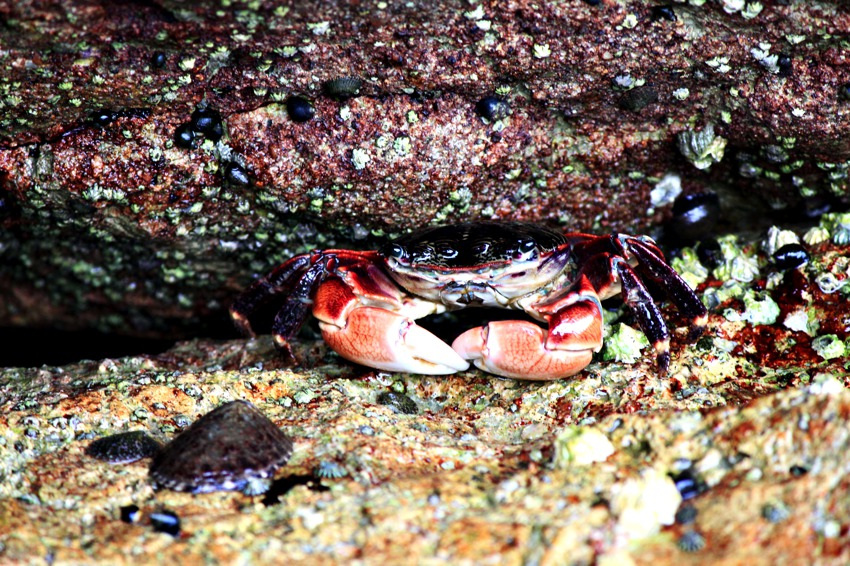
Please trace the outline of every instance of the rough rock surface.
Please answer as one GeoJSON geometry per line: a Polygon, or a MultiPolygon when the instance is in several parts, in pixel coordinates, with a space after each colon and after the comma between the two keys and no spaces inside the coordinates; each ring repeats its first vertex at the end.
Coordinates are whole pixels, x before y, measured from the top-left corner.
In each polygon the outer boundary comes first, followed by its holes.
{"type": "MultiPolygon", "coordinates": [[[[763,242],[721,237],[722,250],[710,271],[687,249],[676,267],[696,284],[712,310],[706,334],[695,344],[683,344],[684,325],[674,335],[670,373],[661,377],[626,326],[630,316],[612,310],[605,350],[582,374],[568,380],[537,384],[496,378],[475,371],[444,377],[387,374],[345,364],[320,343],[306,339],[296,342],[297,367],[289,367],[275,354],[268,336],[248,341],[186,341],[166,354],[86,362],[60,367],[4,369],[0,380],[0,562],[147,563],[169,557],[192,563],[332,563],[677,564],[846,564],[850,559],[850,427],[850,374],[847,370],[850,215],[831,215],[803,236],[811,261],[797,268],[778,269],[774,252],[796,237],[776,230],[763,242]],[[264,497],[222,492],[195,496],[150,488],[146,461],[114,466],[85,455],[85,448],[93,439],[125,430],[145,430],[165,441],[224,401],[249,400],[296,440],[295,453],[264,497]],[[177,536],[153,530],[151,515],[165,510],[178,514],[182,525],[177,536]]],[[[663,315],[674,324],[682,320],[667,306],[663,315]]]]}
{"type": "Polygon", "coordinates": [[[664,5],[646,1],[338,3],[109,2],[82,0],[63,3],[28,1],[0,5],[0,325],[57,324],[142,335],[180,334],[213,316],[253,277],[297,251],[391,234],[429,223],[481,217],[533,220],[579,230],[643,230],[663,217],[675,191],[652,190],[663,177],[679,175],[684,192],[713,190],[756,198],[799,217],[802,207],[847,200],[849,62],[844,47],[850,16],[843,2],[694,0],[664,5]],[[225,136],[188,149],[174,144],[175,132],[199,106],[221,112],[225,136]],[[295,93],[313,100],[317,116],[304,124],[291,121],[283,103],[295,93]],[[324,83],[344,76],[363,80],[356,97],[328,97],[324,83]],[[487,96],[501,97],[511,108],[508,116],[479,111],[475,104],[487,96]]]}

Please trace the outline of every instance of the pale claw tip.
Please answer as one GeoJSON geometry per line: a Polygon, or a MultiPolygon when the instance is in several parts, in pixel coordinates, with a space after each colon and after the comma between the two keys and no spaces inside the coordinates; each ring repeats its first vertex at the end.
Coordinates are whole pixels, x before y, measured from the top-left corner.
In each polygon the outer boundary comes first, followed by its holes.
{"type": "Polygon", "coordinates": [[[406,362],[410,364],[410,368],[403,371],[438,375],[455,373],[459,371],[466,371],[469,367],[469,363],[465,360],[451,347],[427,330],[411,322],[403,332],[404,349],[410,354],[406,362]]]}

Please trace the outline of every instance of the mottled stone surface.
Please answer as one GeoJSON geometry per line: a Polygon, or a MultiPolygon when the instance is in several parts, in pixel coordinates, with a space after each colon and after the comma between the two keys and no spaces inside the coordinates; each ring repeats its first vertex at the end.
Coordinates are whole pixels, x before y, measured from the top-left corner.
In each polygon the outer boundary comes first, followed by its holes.
{"type": "Polygon", "coordinates": [[[122,5],[91,0],[61,3],[17,2],[0,6],[0,325],[65,325],[149,336],[194,334],[200,321],[208,323],[250,278],[298,251],[340,243],[372,246],[371,236],[399,233],[413,226],[477,217],[533,220],[580,230],[645,230],[666,216],[670,198],[649,196],[655,184],[668,174],[679,174],[685,192],[719,190],[727,200],[727,218],[743,204],[729,195],[744,196],[760,218],[775,208],[797,220],[805,208],[847,201],[848,62],[844,47],[850,16],[842,2],[677,2],[661,13],[654,2],[481,2],[343,4],[315,2],[227,4],[212,2],[150,2],[122,5]],[[190,150],[173,145],[173,134],[199,104],[220,111],[227,135],[190,150]],[[358,97],[340,100],[325,95],[323,82],[348,75],[363,80],[358,97]],[[307,123],[294,123],[282,103],[294,93],[313,99],[317,116],[307,123]],[[476,101],[496,94],[511,106],[510,116],[492,123],[476,114],[476,101]],[[225,177],[230,162],[246,170],[250,185],[225,177]]]}
{"type": "MultiPolygon", "coordinates": [[[[677,264],[684,276],[700,281],[700,295],[712,308],[706,335],[694,344],[682,343],[687,329],[669,306],[662,311],[675,327],[669,375],[658,375],[646,350],[629,362],[631,333],[613,329],[600,356],[576,378],[546,383],[500,379],[474,371],[443,377],[388,374],[346,364],[321,343],[305,339],[294,342],[298,365],[290,368],[275,352],[268,336],[246,341],[191,340],[162,355],[83,362],[66,366],[0,370],[0,561],[145,563],[170,557],[193,563],[290,562],[577,564],[846,564],[850,559],[850,485],[846,474],[850,461],[850,373],[847,369],[850,215],[830,216],[802,238],[812,260],[797,269],[778,271],[769,257],[794,235],[779,231],[758,242],[722,237],[723,255],[710,274],[688,249],[677,264]],[[165,441],[212,409],[235,398],[250,401],[295,440],[295,453],[264,497],[225,492],[196,495],[151,489],[146,460],[124,465],[107,464],[84,455],[90,439],[125,430],[144,430],[165,441]],[[181,517],[179,537],[153,531],[149,516],[166,508],[181,517]],[[410,415],[384,403],[389,391],[404,397],[418,409],[410,415]],[[132,524],[120,521],[121,507],[137,505],[141,515],[132,524]],[[703,549],[685,553],[692,540],[704,541],[703,549]]],[[[622,311],[608,313],[609,322],[631,322],[622,311]]]]}

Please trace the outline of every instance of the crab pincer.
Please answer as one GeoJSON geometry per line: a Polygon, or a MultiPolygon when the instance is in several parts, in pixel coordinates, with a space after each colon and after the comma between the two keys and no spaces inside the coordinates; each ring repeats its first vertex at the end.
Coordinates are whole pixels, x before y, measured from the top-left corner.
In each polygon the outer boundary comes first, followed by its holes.
{"type": "Polygon", "coordinates": [[[593,353],[593,349],[560,350],[547,348],[548,331],[535,324],[525,321],[493,321],[484,326],[474,328],[463,333],[454,340],[452,346],[463,358],[472,360],[479,369],[502,376],[530,380],[551,380],[575,375],[590,363],[593,353]]]}
{"type": "Polygon", "coordinates": [[[466,331],[455,339],[452,346],[462,357],[473,360],[479,369],[503,376],[534,380],[549,380],[572,376],[579,372],[590,363],[593,354],[602,347],[602,326],[601,305],[593,287],[585,277],[580,277],[572,291],[558,294],[536,306],[536,313],[548,323],[548,330],[528,321],[512,320],[490,322],[486,325],[466,331]]]}
{"type": "Polygon", "coordinates": [[[381,370],[438,375],[449,374],[467,369],[470,365],[450,347],[430,332],[417,325],[410,317],[392,311],[387,308],[401,308],[403,304],[399,297],[382,291],[380,283],[365,297],[361,294],[367,289],[356,271],[345,272],[347,282],[340,277],[329,276],[315,292],[313,314],[318,320],[324,340],[333,350],[348,360],[381,370]],[[352,285],[362,291],[360,296],[352,290],[352,285]]]}
{"type": "Polygon", "coordinates": [[[376,307],[359,307],[351,310],[341,324],[323,321],[321,316],[317,316],[324,340],[335,351],[348,360],[381,370],[434,375],[450,374],[468,369],[469,364],[449,346],[430,332],[417,325],[408,317],[376,307]]]}

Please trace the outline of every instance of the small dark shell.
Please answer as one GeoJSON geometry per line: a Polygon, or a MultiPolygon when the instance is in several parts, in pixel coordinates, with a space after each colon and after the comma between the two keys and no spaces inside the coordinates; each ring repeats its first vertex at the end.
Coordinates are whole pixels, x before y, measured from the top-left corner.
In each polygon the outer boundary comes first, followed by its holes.
{"type": "Polygon", "coordinates": [[[247,172],[243,167],[236,162],[228,162],[224,168],[224,176],[228,183],[234,186],[248,186],[251,182],[247,172]]]}
{"type": "Polygon", "coordinates": [[[197,145],[196,136],[191,124],[187,122],[178,126],[174,133],[173,139],[176,146],[187,149],[191,149],[197,145]]]}
{"type": "Polygon", "coordinates": [[[850,82],[846,82],[838,86],[838,98],[846,102],[850,100],[850,82]]]}
{"type": "Polygon", "coordinates": [[[419,410],[415,402],[407,396],[393,391],[386,391],[379,394],[377,398],[377,403],[390,407],[395,413],[407,414],[411,415],[418,414],[419,410]]]}
{"type": "Polygon", "coordinates": [[[652,21],[657,21],[662,19],[674,22],[677,20],[677,17],[674,10],[672,5],[666,4],[668,5],[658,5],[652,7],[650,17],[652,21]]]}
{"type": "Polygon", "coordinates": [[[779,53],[777,60],[778,74],[783,77],[790,77],[793,73],[793,66],[791,57],[783,53],[779,53]]]}
{"type": "Polygon", "coordinates": [[[157,486],[178,491],[197,493],[234,490],[256,493],[259,486],[274,476],[278,468],[288,461],[293,449],[292,440],[270,420],[251,404],[245,401],[234,401],[220,406],[197,421],[168,444],[153,461],[149,470],[150,477],[157,486]]]}
{"type": "Polygon", "coordinates": [[[99,460],[115,464],[133,462],[143,458],[151,457],[158,453],[162,445],[143,431],[132,431],[111,435],[95,440],[88,445],[85,451],[87,455],[99,460]]]}
{"type": "Polygon", "coordinates": [[[214,142],[216,142],[222,138],[224,134],[224,127],[222,122],[217,122],[207,131],[204,134],[206,138],[214,142]]]}
{"type": "Polygon", "coordinates": [[[789,469],[789,473],[794,477],[800,477],[808,473],[809,470],[806,467],[798,465],[792,465],[789,469]]]}
{"type": "Polygon", "coordinates": [[[718,194],[711,192],[682,195],[675,199],[672,209],[672,218],[665,228],[669,235],[684,243],[688,243],[702,239],[714,233],[714,229],[721,213],[721,208],[718,194]]]}
{"type": "Polygon", "coordinates": [[[151,524],[156,532],[161,532],[175,536],[179,535],[180,531],[180,520],[177,514],[169,510],[162,510],[151,513],[150,518],[151,524]]]}
{"type": "Polygon", "coordinates": [[[585,3],[594,6],[599,5],[601,2],[601,0],[583,0],[585,3]]]}
{"type": "Polygon", "coordinates": [[[488,96],[479,100],[476,104],[475,108],[478,115],[490,121],[497,121],[506,118],[510,113],[510,106],[507,101],[499,97],[493,96],[488,96]]]}
{"type": "Polygon", "coordinates": [[[201,133],[208,139],[213,141],[217,141],[223,136],[223,126],[221,114],[217,111],[209,107],[196,109],[192,114],[190,121],[191,126],[194,132],[201,133]]]}
{"type": "Polygon", "coordinates": [[[88,121],[93,124],[102,127],[108,125],[121,115],[121,113],[114,111],[102,109],[92,112],[88,116],[88,121]]]}
{"type": "Polygon", "coordinates": [[[354,97],[358,95],[363,83],[360,78],[348,76],[350,77],[342,77],[326,81],[323,85],[323,90],[329,97],[341,100],[354,97]]]}
{"type": "Polygon", "coordinates": [[[697,248],[697,255],[701,263],[707,268],[712,269],[719,267],[723,260],[723,255],[718,241],[711,237],[710,239],[702,240],[697,248]]]}
{"type": "Polygon", "coordinates": [[[761,510],[761,516],[768,521],[772,523],[779,523],[789,518],[791,514],[789,508],[782,503],[768,503],[763,506],[761,510]]]}
{"type": "Polygon", "coordinates": [[[167,60],[166,55],[162,52],[155,52],[151,58],[151,66],[155,68],[163,68],[167,60]]]}
{"type": "Polygon", "coordinates": [[[122,506],[119,510],[121,522],[130,523],[130,524],[135,523],[138,519],[140,514],[140,510],[137,505],[131,504],[132,505],[122,506]]]}
{"type": "Polygon", "coordinates": [[[792,243],[784,245],[774,252],[773,257],[774,262],[777,268],[784,271],[794,269],[808,262],[810,256],[800,244],[792,243]]]}
{"type": "Polygon", "coordinates": [[[697,552],[703,549],[706,543],[704,536],[694,530],[689,530],[681,535],[677,543],[678,547],[685,552],[697,552]]]}
{"type": "Polygon", "coordinates": [[[213,109],[206,107],[204,108],[198,108],[193,111],[190,121],[193,129],[197,132],[204,133],[213,127],[214,124],[221,121],[221,117],[219,113],[213,109]]]}
{"type": "Polygon", "coordinates": [[[624,109],[633,112],[639,112],[649,105],[658,101],[658,94],[655,88],[649,85],[643,85],[631,89],[623,93],[619,100],[619,106],[624,109]]]}
{"type": "Polygon", "coordinates": [[[677,523],[684,525],[693,523],[696,519],[697,515],[697,509],[693,505],[689,504],[684,505],[680,506],[675,515],[675,519],[677,523]]]}
{"type": "Polygon", "coordinates": [[[706,491],[707,487],[703,480],[695,476],[691,469],[687,469],[675,475],[672,478],[677,489],[679,491],[683,501],[689,500],[706,491]]]}
{"type": "Polygon", "coordinates": [[[298,96],[292,96],[286,102],[286,106],[287,112],[291,120],[298,123],[303,123],[312,119],[315,115],[315,109],[308,99],[298,96]]]}

